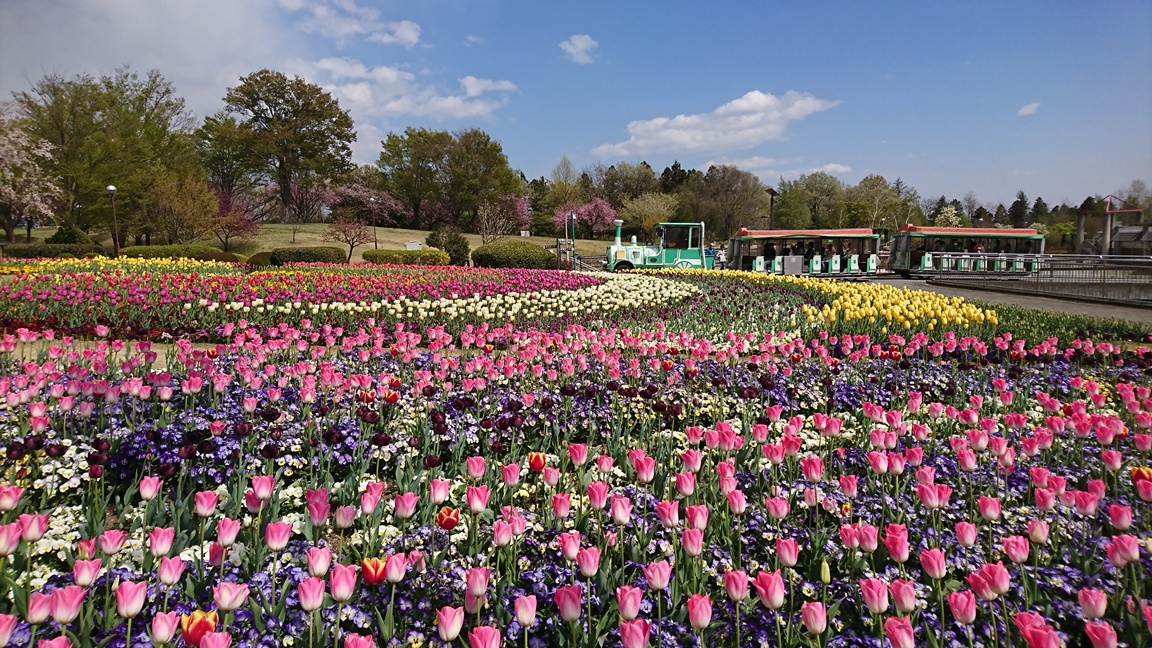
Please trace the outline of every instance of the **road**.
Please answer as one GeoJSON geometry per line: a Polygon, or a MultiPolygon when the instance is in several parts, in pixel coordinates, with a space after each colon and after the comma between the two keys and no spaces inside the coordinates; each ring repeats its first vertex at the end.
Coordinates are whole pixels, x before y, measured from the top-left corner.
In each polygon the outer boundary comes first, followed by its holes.
{"type": "Polygon", "coordinates": [[[873,280],[891,286],[930,291],[950,297],[959,297],[996,304],[1012,305],[1078,315],[1122,319],[1152,325],[1152,308],[1129,307],[1071,300],[1067,300],[984,290],[931,285],[925,280],[921,280],[883,277],[873,280]]]}

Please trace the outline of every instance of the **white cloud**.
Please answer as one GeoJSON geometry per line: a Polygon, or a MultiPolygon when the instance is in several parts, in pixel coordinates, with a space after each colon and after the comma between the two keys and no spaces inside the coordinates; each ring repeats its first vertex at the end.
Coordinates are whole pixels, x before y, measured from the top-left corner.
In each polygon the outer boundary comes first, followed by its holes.
{"type": "Polygon", "coordinates": [[[814,113],[830,109],[841,102],[817,98],[810,94],[790,91],[780,97],[758,91],[753,91],[721,106],[712,112],[635,121],[628,124],[629,139],[623,142],[601,145],[593,150],[594,154],[606,157],[626,157],[654,153],[679,153],[693,151],[721,151],[747,149],[769,140],[779,139],[784,133],[789,122],[800,120],[814,113]]]}
{"type": "Polygon", "coordinates": [[[1041,104],[1038,102],[1034,102],[1025,105],[1018,110],[1017,115],[1020,116],[1027,116],[1035,114],[1038,110],[1041,104]]]}
{"type": "Polygon", "coordinates": [[[468,47],[475,45],[481,45],[485,43],[485,39],[481,37],[473,35],[468,35],[465,39],[464,44],[468,47]]]}
{"type": "Polygon", "coordinates": [[[575,34],[566,40],[560,43],[559,46],[570,60],[579,64],[588,64],[592,63],[591,52],[597,48],[599,43],[586,34],[575,34]]]}
{"type": "Polygon", "coordinates": [[[355,59],[336,57],[330,57],[314,61],[295,60],[290,65],[295,72],[330,91],[358,122],[407,116],[427,117],[439,119],[482,118],[491,116],[496,110],[507,104],[508,93],[518,91],[517,86],[512,81],[485,79],[469,76],[458,79],[459,92],[443,92],[434,85],[421,82],[415,73],[393,66],[368,66],[355,59]]]}
{"type": "Polygon", "coordinates": [[[316,0],[309,2],[298,0],[277,0],[282,7],[293,13],[304,11],[298,26],[305,32],[316,33],[335,40],[341,46],[351,37],[363,37],[370,42],[385,44],[399,44],[410,49],[420,43],[421,29],[418,24],[409,20],[393,21],[382,20],[379,10],[368,7],[361,7],[353,0],[316,0]]]}
{"type": "Polygon", "coordinates": [[[731,159],[716,159],[710,160],[697,168],[704,173],[710,167],[716,165],[731,165],[755,174],[768,184],[773,184],[780,178],[795,178],[801,175],[822,172],[834,175],[844,175],[852,172],[852,168],[846,165],[837,163],[830,163],[813,167],[800,167],[796,165],[797,160],[778,159],[759,156],[754,156],[749,158],[731,159]]]}

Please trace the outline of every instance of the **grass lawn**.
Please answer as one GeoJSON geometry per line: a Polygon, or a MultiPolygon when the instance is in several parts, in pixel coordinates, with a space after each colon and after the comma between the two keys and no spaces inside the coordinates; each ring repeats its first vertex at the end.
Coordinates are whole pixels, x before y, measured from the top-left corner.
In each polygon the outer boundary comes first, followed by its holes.
{"type": "MultiPolygon", "coordinates": [[[[259,235],[255,238],[233,246],[235,252],[249,256],[256,253],[284,247],[332,246],[347,250],[346,246],[321,240],[327,225],[321,224],[307,224],[297,233],[296,242],[292,242],[291,226],[278,224],[269,224],[261,227],[259,235]]],[[[415,241],[424,242],[430,232],[426,231],[377,227],[377,243],[380,249],[405,249],[406,242],[415,241]]],[[[610,241],[578,240],[576,245],[578,254],[585,256],[604,256],[610,241]]],[[[56,228],[39,228],[32,232],[33,243],[42,241],[54,233],[56,228]]],[[[362,251],[374,249],[373,241],[356,248],[352,258],[353,263],[363,262],[362,251]]],[[[555,245],[555,238],[532,236],[525,239],[540,245],[555,245]]],[[[465,234],[473,251],[482,244],[479,235],[465,234]]],[[[107,234],[93,236],[94,241],[111,249],[111,240],[107,234]]],[[[219,242],[214,238],[207,238],[197,242],[217,246],[219,242]]],[[[16,239],[16,243],[25,243],[24,230],[19,230],[16,239]]],[[[128,239],[127,244],[134,244],[133,239],[128,239]]]]}

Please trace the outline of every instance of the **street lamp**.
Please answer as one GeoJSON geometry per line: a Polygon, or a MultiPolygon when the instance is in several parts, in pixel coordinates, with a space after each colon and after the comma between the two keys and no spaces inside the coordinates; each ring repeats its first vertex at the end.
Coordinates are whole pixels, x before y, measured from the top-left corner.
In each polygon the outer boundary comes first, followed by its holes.
{"type": "Polygon", "coordinates": [[[774,230],[774,202],[776,197],[779,196],[779,192],[771,187],[766,187],[766,190],[770,197],[770,207],[768,219],[769,219],[769,230],[774,230]]]}
{"type": "Polygon", "coordinates": [[[115,204],[115,193],[117,189],[114,185],[108,185],[106,188],[110,194],[111,198],[113,225],[113,235],[114,257],[118,257],[120,247],[118,237],[119,232],[115,204]]]}
{"type": "Polygon", "coordinates": [[[374,240],[374,249],[378,250],[377,229],[377,219],[375,209],[375,205],[376,201],[375,197],[370,197],[369,200],[373,204],[370,210],[372,220],[372,224],[374,240]]]}

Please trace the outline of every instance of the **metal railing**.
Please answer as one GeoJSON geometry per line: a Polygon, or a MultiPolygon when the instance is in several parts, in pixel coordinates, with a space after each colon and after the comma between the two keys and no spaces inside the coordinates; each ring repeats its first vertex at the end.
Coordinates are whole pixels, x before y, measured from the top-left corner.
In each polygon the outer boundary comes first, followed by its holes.
{"type": "Polygon", "coordinates": [[[934,280],[956,285],[1058,297],[1090,299],[1113,302],[1152,302],[1152,259],[1147,257],[1072,255],[1009,255],[962,253],[945,253],[933,256],[933,260],[938,269],[931,273],[934,280]]]}

